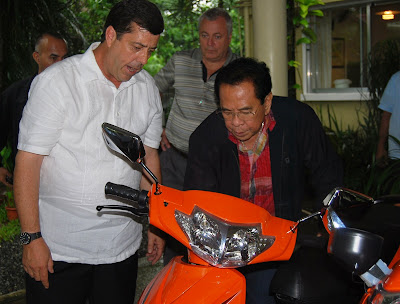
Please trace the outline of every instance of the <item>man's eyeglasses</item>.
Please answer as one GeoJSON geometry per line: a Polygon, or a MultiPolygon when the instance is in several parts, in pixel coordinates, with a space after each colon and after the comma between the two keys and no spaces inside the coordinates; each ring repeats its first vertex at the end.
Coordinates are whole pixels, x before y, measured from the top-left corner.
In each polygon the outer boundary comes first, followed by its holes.
{"type": "Polygon", "coordinates": [[[259,108],[259,107],[254,111],[244,110],[236,112],[234,111],[223,109],[219,109],[217,113],[221,113],[224,119],[224,120],[229,121],[233,120],[236,115],[238,119],[244,121],[250,121],[253,119],[259,108]]]}

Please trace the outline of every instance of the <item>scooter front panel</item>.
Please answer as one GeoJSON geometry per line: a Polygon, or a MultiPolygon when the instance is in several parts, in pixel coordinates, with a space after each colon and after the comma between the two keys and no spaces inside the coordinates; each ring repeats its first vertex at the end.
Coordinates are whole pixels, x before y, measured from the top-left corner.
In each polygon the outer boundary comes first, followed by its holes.
{"type": "Polygon", "coordinates": [[[210,266],[204,266],[188,264],[182,261],[182,257],[175,257],[156,277],[148,286],[143,293],[139,301],[140,304],[155,303],[175,303],[216,304],[227,303],[231,304],[240,303],[245,303],[246,291],[246,284],[244,276],[235,269],[222,269],[210,266]]]}

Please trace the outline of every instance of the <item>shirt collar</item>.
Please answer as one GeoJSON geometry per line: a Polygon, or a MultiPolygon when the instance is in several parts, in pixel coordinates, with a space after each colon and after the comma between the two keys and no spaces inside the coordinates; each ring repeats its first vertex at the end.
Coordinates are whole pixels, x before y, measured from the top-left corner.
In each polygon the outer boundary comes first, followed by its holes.
{"type": "MultiPolygon", "coordinates": [[[[200,49],[196,49],[199,51],[194,53],[194,57],[198,60],[200,60],[202,67],[202,73],[203,81],[206,82],[207,80],[207,69],[205,65],[202,60],[201,50],[200,49]]],[[[226,60],[223,66],[225,66],[232,61],[232,58],[233,54],[230,48],[228,48],[228,55],[226,60]]],[[[216,75],[220,69],[219,69],[211,75],[210,78],[214,75],[216,75]]]]}
{"type": "MultiPolygon", "coordinates": [[[[265,117],[264,122],[264,126],[262,132],[263,134],[267,135],[267,128],[270,133],[273,130],[276,124],[273,114],[271,109],[270,111],[265,117]]],[[[229,140],[233,142],[234,144],[239,145],[240,143],[240,141],[235,137],[234,137],[232,133],[228,131],[228,136],[229,140]]]]}
{"type": "MultiPolygon", "coordinates": [[[[100,44],[100,42],[96,42],[91,44],[87,50],[83,55],[81,62],[81,72],[85,80],[89,81],[96,80],[100,80],[114,86],[111,81],[106,78],[98,65],[93,52],[100,44]]],[[[144,76],[141,70],[140,72],[135,74],[130,80],[121,83],[119,89],[123,89],[130,86],[138,81],[145,82],[144,76]]]]}

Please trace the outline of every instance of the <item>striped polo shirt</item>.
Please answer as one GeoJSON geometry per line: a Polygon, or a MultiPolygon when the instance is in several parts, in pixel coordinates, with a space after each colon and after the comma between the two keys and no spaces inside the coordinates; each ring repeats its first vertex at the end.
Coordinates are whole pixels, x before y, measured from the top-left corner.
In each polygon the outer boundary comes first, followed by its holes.
{"type": "MultiPolygon", "coordinates": [[[[214,84],[217,73],[214,73],[208,80],[204,80],[203,73],[202,55],[200,49],[189,50],[176,52],[164,67],[154,77],[156,84],[160,92],[166,92],[171,86],[176,91],[166,126],[166,133],[168,139],[173,146],[184,153],[188,153],[189,138],[192,133],[208,115],[217,109],[217,105],[214,93],[214,84]]],[[[227,59],[224,66],[239,57],[229,49],[227,59]]]]}

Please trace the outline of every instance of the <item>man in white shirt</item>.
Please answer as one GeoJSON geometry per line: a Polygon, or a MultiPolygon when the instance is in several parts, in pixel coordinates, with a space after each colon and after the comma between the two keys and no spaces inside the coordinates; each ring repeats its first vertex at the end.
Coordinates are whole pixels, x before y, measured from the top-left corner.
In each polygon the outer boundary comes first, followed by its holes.
{"type": "MultiPolygon", "coordinates": [[[[151,76],[142,68],[156,47],[164,26],[161,14],[157,7],[147,0],[121,1],[111,9],[105,24],[101,43],[93,43],[84,54],[71,57],[48,68],[33,81],[20,126],[20,132],[15,172],[15,197],[22,230],[21,239],[23,246],[23,265],[27,275],[26,289],[28,303],[83,303],[87,298],[92,303],[132,303],[134,299],[137,268],[137,250],[140,246],[142,226],[130,218],[112,213],[97,213],[95,206],[110,203],[104,194],[104,186],[107,181],[124,184],[134,188],[150,189],[151,182],[145,174],[132,168],[125,160],[114,155],[106,146],[102,138],[101,123],[108,122],[140,135],[145,145],[147,166],[160,178],[160,165],[157,151],[162,133],[162,108],[157,88],[151,76]]],[[[149,230],[148,235],[148,260],[154,263],[161,257],[165,241],[149,230]]]]}
{"type": "Polygon", "coordinates": [[[382,167],[388,164],[389,159],[400,159],[400,145],[398,141],[400,140],[400,70],[391,77],[385,89],[379,104],[379,108],[382,112],[381,122],[379,132],[379,138],[377,146],[376,159],[382,167]],[[388,144],[388,150],[386,147],[388,144]]]}

